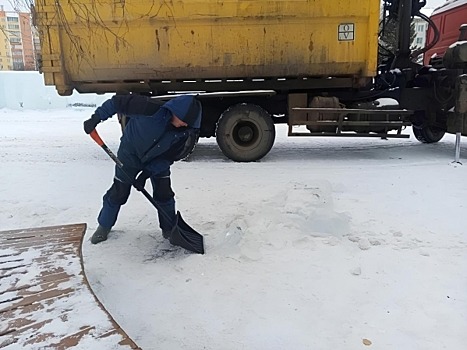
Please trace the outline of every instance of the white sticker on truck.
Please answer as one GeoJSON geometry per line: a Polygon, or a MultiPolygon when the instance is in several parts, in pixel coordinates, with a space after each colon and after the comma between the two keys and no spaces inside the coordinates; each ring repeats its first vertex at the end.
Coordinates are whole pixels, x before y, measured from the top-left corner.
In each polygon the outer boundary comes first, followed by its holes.
{"type": "Polygon", "coordinates": [[[355,27],[354,23],[343,23],[338,25],[338,40],[341,41],[353,41],[355,37],[355,30],[354,32],[355,27]]]}

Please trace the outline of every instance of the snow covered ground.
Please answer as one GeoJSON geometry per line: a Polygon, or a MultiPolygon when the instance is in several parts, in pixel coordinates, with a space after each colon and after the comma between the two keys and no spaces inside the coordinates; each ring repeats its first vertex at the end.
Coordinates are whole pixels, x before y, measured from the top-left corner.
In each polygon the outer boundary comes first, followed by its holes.
{"type": "MultiPolygon", "coordinates": [[[[454,165],[454,136],[448,135],[439,144],[423,145],[413,138],[400,140],[314,138],[287,138],[285,127],[278,126],[276,142],[270,154],[259,162],[242,164],[231,162],[223,156],[212,138],[202,140],[189,160],[176,163],[171,170],[178,208],[187,222],[205,236],[206,256],[190,255],[171,247],[162,239],[155,211],[143,196],[136,192],[132,194],[108,240],[94,247],[87,239],[84,245],[86,272],[97,295],[124,330],[144,349],[270,350],[275,349],[439,349],[462,350],[467,342],[467,232],[465,223],[467,190],[467,165],[454,165]]],[[[93,109],[67,109],[41,111],[0,109],[0,230],[88,222],[87,238],[94,231],[102,196],[112,182],[113,162],[82,130],[82,123],[93,109]]],[[[97,128],[110,148],[117,150],[120,129],[116,120],[109,120],[97,128]]],[[[460,159],[467,164],[467,144],[464,137],[460,159]]]]}

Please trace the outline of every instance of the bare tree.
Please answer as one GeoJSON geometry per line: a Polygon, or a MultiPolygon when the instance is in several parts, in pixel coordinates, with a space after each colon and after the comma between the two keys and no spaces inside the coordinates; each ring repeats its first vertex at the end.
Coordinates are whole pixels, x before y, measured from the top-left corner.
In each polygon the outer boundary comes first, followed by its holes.
{"type": "Polygon", "coordinates": [[[16,12],[29,12],[31,8],[34,4],[34,0],[10,0],[8,1],[13,8],[16,12]]]}

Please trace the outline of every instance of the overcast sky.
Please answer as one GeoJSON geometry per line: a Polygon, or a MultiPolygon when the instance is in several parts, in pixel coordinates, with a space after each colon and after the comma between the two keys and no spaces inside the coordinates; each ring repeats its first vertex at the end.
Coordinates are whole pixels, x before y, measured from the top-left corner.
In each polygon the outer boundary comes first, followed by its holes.
{"type": "Polygon", "coordinates": [[[5,11],[10,11],[14,9],[12,7],[10,1],[6,0],[0,0],[0,5],[3,5],[5,11]]]}

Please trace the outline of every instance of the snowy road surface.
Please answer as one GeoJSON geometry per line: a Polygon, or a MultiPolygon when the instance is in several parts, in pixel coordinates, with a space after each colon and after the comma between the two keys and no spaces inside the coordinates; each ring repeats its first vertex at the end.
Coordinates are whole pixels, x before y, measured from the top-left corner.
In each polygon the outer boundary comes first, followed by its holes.
{"type": "MultiPolygon", "coordinates": [[[[243,164],[231,162],[224,157],[212,139],[202,140],[190,160],[176,163],[171,170],[178,208],[186,221],[205,236],[206,256],[189,255],[168,245],[162,238],[154,209],[138,192],[132,194],[107,242],[94,246],[87,240],[84,246],[86,271],[97,295],[124,330],[144,349],[207,349],[211,350],[268,349],[433,349],[462,350],[467,342],[467,232],[466,227],[467,167],[450,164],[454,156],[454,136],[448,135],[438,144],[422,145],[413,138],[406,140],[307,138],[286,138],[286,127],[279,126],[275,147],[261,162],[243,164]]],[[[102,196],[113,180],[113,162],[82,130],[82,121],[89,116],[91,110],[15,111],[2,109],[0,113],[0,226],[1,230],[84,222],[88,222],[87,238],[94,231],[102,196]]],[[[115,119],[98,126],[104,141],[116,152],[120,130],[115,119]]],[[[467,144],[464,137],[461,153],[462,162],[467,163],[467,144]]]]}

